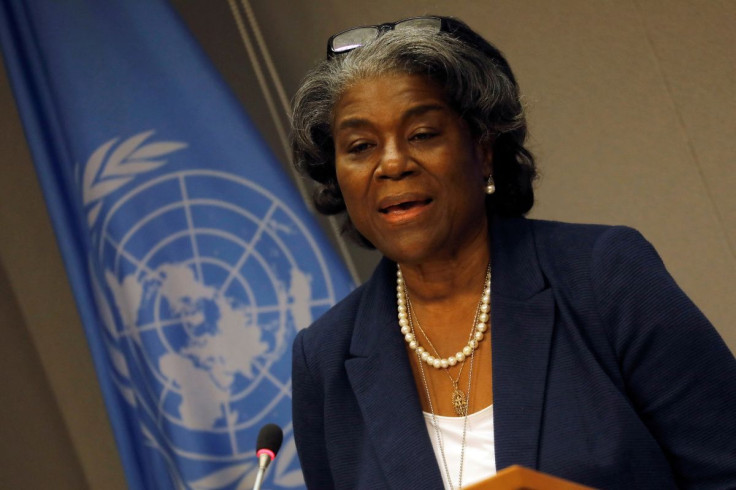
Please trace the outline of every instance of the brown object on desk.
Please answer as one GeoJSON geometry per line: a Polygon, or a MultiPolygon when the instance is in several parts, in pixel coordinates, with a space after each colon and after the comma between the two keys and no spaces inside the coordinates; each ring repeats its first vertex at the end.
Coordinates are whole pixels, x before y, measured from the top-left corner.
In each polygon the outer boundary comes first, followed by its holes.
{"type": "Polygon", "coordinates": [[[462,487],[466,490],[593,490],[592,488],[520,466],[514,465],[499,471],[495,476],[472,485],[462,487]]]}

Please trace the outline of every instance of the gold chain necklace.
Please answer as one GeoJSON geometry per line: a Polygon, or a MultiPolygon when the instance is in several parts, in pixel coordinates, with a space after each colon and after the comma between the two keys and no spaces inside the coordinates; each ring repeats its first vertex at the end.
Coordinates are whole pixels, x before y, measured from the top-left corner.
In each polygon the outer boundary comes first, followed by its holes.
{"type": "MultiPolygon", "coordinates": [[[[457,416],[463,416],[467,410],[468,396],[459,388],[459,383],[465,364],[466,359],[463,359],[456,380],[449,372],[450,366],[443,369],[450,380],[453,387],[453,391],[451,397],[453,407],[457,416]]],[[[440,357],[439,353],[423,329],[416,314],[413,310],[408,294],[406,294],[407,306],[407,310],[409,313],[411,327],[416,326],[425,338],[438,359],[440,357]]],[[[477,322],[478,311],[476,315],[473,325],[477,322]]],[[[471,327],[470,336],[474,335],[471,327]]]]}
{"type": "MultiPolygon", "coordinates": [[[[455,488],[452,482],[447,462],[447,458],[445,454],[443,440],[440,433],[436,415],[433,406],[420,354],[417,352],[419,367],[423,384],[430,409],[436,439],[439,445],[444,469],[451,490],[455,488]]],[[[466,444],[467,426],[469,407],[467,403],[465,407],[461,445],[459,477],[458,478],[458,490],[462,490],[462,482],[464,463],[464,453],[466,444]]],[[[472,383],[473,364],[475,350],[470,354],[470,363],[467,390],[468,399],[470,398],[472,383]]],[[[413,331],[413,323],[411,326],[413,331]]]]}
{"type": "Polygon", "coordinates": [[[409,346],[416,354],[423,385],[430,409],[436,439],[439,447],[443,465],[451,490],[455,488],[451,480],[443,443],[429,390],[424,369],[424,362],[436,368],[443,368],[453,383],[453,405],[456,411],[461,410],[460,416],[464,417],[459,469],[458,490],[462,490],[462,482],[470,398],[471,392],[474,355],[478,344],[482,339],[490,321],[491,267],[489,262],[483,293],[476,313],[468,344],[459,352],[455,356],[445,359],[440,358],[437,350],[421,327],[417,317],[411,314],[411,307],[406,286],[404,282],[400,268],[397,268],[397,305],[399,321],[402,331],[409,346]],[[459,388],[459,381],[465,360],[469,355],[470,361],[467,389],[467,398],[459,388]],[[416,324],[426,339],[437,357],[431,356],[426,350],[421,347],[416,339],[413,318],[417,318],[416,324]],[[463,363],[457,380],[453,380],[447,371],[448,366],[454,366],[459,362],[463,363]],[[456,396],[455,392],[459,392],[463,398],[464,404],[456,396]]]}

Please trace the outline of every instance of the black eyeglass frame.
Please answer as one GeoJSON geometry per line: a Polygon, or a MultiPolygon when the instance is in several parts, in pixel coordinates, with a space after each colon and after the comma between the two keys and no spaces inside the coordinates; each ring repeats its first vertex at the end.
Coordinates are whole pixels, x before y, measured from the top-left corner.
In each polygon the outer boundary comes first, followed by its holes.
{"type": "Polygon", "coordinates": [[[376,25],[366,25],[353,27],[332,35],[327,41],[327,60],[347,53],[362,46],[363,44],[347,49],[336,51],[333,48],[334,39],[346,33],[359,29],[372,28],[376,29],[376,35],[372,40],[376,39],[387,32],[395,29],[396,25],[409,21],[425,19],[440,20],[440,28],[438,32],[445,32],[474,48],[482,52],[491,59],[498,68],[517,86],[517,83],[509,65],[502,53],[494,46],[460,20],[450,17],[429,15],[425,16],[412,17],[394,22],[390,22],[376,25]]]}

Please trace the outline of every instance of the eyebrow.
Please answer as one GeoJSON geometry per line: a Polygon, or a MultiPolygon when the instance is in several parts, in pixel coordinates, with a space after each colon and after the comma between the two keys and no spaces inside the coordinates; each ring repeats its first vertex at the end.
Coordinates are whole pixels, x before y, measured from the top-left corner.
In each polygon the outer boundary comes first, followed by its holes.
{"type": "MultiPolygon", "coordinates": [[[[406,111],[402,116],[402,121],[407,119],[425,114],[428,112],[445,110],[446,106],[434,103],[424,104],[413,107],[406,111]]],[[[341,131],[347,129],[351,129],[364,127],[372,125],[368,119],[355,117],[357,118],[349,118],[344,120],[337,126],[336,131],[341,131]]]]}

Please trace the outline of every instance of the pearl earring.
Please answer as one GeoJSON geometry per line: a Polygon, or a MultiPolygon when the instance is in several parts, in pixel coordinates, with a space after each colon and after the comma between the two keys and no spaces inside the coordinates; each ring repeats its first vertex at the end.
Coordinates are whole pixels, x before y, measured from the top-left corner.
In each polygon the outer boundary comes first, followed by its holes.
{"type": "Polygon", "coordinates": [[[496,188],[495,187],[494,181],[492,175],[489,175],[489,176],[486,182],[485,189],[486,194],[490,195],[495,193],[496,188]]]}

